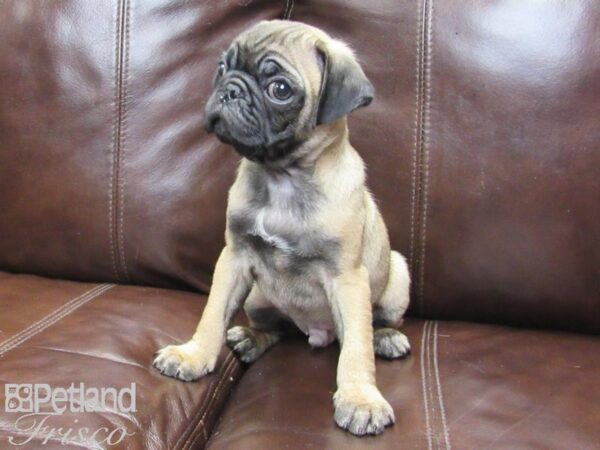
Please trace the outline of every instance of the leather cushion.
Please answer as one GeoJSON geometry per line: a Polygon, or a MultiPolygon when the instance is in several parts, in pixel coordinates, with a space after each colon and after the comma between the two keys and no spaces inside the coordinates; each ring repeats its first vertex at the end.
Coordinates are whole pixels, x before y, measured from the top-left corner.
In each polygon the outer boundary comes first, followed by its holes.
{"type": "MultiPolygon", "coordinates": [[[[72,384],[85,383],[86,388],[127,387],[135,381],[137,413],[67,413],[49,418],[46,424],[50,427],[74,428],[74,436],[84,426],[93,432],[104,426],[111,430],[119,426],[134,434],[119,445],[108,448],[147,449],[194,448],[204,445],[231,389],[241,376],[242,367],[227,349],[223,349],[215,373],[196,382],[187,383],[162,376],[151,366],[154,352],[162,346],[187,340],[195,329],[206,300],[203,296],[154,288],[88,284],[52,280],[31,276],[9,275],[0,271],[0,448],[13,448],[7,440],[11,437],[18,443],[25,442],[32,433],[15,432],[15,422],[23,414],[5,411],[5,383],[40,383],[67,388],[72,384]]],[[[42,441],[49,434],[49,430],[19,448],[30,449],[65,449],[55,435],[43,446],[42,441]]],[[[99,432],[97,439],[77,440],[70,448],[98,448],[107,433],[99,432]]],[[[28,428],[32,422],[24,421],[20,428],[28,428]]]]}
{"type": "Polygon", "coordinates": [[[228,403],[208,446],[210,450],[227,449],[285,448],[290,449],[327,448],[451,449],[594,449],[600,441],[600,387],[597,376],[600,371],[600,340],[582,335],[533,331],[468,323],[409,320],[403,328],[412,345],[412,353],[406,360],[394,361],[377,360],[377,381],[382,392],[392,405],[396,415],[396,424],[377,437],[356,438],[338,428],[333,421],[332,396],[334,390],[338,349],[334,346],[312,351],[305,339],[279,343],[248,369],[228,403]]]}

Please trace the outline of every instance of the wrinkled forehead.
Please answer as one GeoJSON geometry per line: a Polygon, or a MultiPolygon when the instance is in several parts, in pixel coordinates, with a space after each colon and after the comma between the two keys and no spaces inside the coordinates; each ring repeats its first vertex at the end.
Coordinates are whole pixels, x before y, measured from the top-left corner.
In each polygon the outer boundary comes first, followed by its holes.
{"type": "Polygon", "coordinates": [[[267,22],[258,25],[239,35],[224,54],[223,59],[229,68],[254,73],[261,62],[270,57],[274,59],[289,72],[297,72],[303,79],[307,88],[312,88],[320,86],[322,71],[322,66],[316,46],[321,37],[316,35],[309,27],[267,22]]]}

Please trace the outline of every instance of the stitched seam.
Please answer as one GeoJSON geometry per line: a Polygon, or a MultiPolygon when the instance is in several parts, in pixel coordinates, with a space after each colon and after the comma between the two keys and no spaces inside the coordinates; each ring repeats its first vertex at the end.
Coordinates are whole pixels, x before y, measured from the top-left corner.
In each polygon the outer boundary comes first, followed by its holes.
{"type": "Polygon", "coordinates": [[[56,314],[61,310],[67,308],[71,304],[81,299],[81,298],[91,294],[101,288],[104,285],[98,285],[93,288],[85,292],[79,296],[72,299],[47,315],[41,319],[22,330],[18,333],[11,337],[0,343],[0,351],[11,344],[13,341],[18,339],[25,334],[29,333],[33,328],[43,323],[48,320],[48,318],[56,314]]]}
{"type": "Polygon", "coordinates": [[[411,204],[410,247],[409,257],[413,274],[413,279],[416,268],[415,265],[415,254],[414,249],[416,212],[418,192],[417,190],[418,182],[419,147],[420,143],[419,139],[420,135],[419,131],[421,108],[421,72],[422,68],[421,57],[422,53],[421,49],[422,41],[421,36],[422,32],[421,30],[423,21],[421,20],[422,12],[422,2],[419,0],[417,15],[417,27],[416,38],[417,46],[415,68],[416,66],[415,84],[415,114],[414,137],[414,145],[412,159],[412,181],[411,204]]]}
{"type": "Polygon", "coordinates": [[[129,4],[128,0],[120,0],[117,15],[115,61],[115,100],[113,145],[112,200],[112,213],[111,232],[114,245],[114,254],[119,281],[122,273],[125,279],[130,280],[125,261],[123,234],[123,207],[124,195],[122,167],[124,137],[125,129],[125,114],[126,76],[128,52],[129,4]]]}
{"type": "Polygon", "coordinates": [[[419,114],[418,137],[417,160],[417,177],[415,214],[416,216],[416,228],[415,233],[417,234],[414,252],[415,263],[414,286],[414,292],[418,302],[420,315],[424,315],[422,300],[420,296],[421,270],[420,250],[422,243],[421,223],[422,217],[422,204],[423,162],[423,140],[425,100],[425,75],[426,47],[426,29],[428,6],[428,0],[423,0],[421,13],[419,19],[421,23],[420,37],[421,41],[421,49],[419,65],[420,74],[419,101],[419,114]]]}
{"type": "Polygon", "coordinates": [[[113,120],[111,138],[111,147],[110,152],[111,156],[110,167],[109,194],[109,209],[108,213],[109,217],[109,242],[111,261],[113,271],[116,280],[120,280],[120,275],[117,260],[115,244],[116,240],[115,234],[116,230],[116,220],[115,209],[117,205],[115,205],[116,196],[115,192],[117,171],[116,165],[118,160],[117,147],[117,139],[119,123],[118,105],[119,103],[119,73],[120,69],[119,64],[120,58],[119,54],[120,50],[119,42],[120,38],[121,6],[120,1],[116,10],[115,23],[115,43],[114,47],[115,57],[114,82],[113,99],[113,120]]]}
{"type": "Polygon", "coordinates": [[[129,52],[130,38],[129,34],[130,24],[130,6],[131,4],[129,0],[123,0],[121,10],[121,32],[119,41],[120,47],[119,58],[119,103],[118,117],[119,123],[117,141],[118,152],[117,153],[118,168],[117,175],[117,193],[119,200],[118,223],[118,232],[117,230],[119,255],[121,266],[125,280],[130,281],[129,273],[125,256],[124,239],[124,234],[125,184],[124,177],[125,155],[125,144],[127,129],[128,78],[129,60],[129,52]]]}
{"type": "Polygon", "coordinates": [[[122,66],[122,79],[121,84],[122,92],[121,101],[122,99],[121,119],[120,152],[121,161],[120,168],[121,173],[119,178],[120,182],[120,217],[119,221],[120,235],[120,254],[122,265],[126,280],[130,281],[129,271],[125,254],[124,231],[125,192],[125,181],[124,174],[126,159],[125,145],[128,129],[128,94],[129,74],[130,36],[130,26],[131,4],[130,0],[125,0],[125,11],[123,39],[124,45],[124,50],[122,54],[123,61],[122,66]]]}
{"type": "MultiPolygon", "coordinates": [[[[204,421],[207,414],[212,410],[214,401],[218,399],[222,398],[222,393],[228,391],[221,390],[221,386],[224,381],[228,379],[236,368],[237,367],[235,358],[233,358],[228,365],[226,371],[220,381],[211,399],[211,403],[207,407],[198,424],[198,425],[202,424],[202,429],[204,440],[204,445],[208,442],[209,438],[207,429],[204,421]]],[[[196,437],[200,433],[196,432],[197,426],[186,442],[186,448],[190,448],[196,441],[196,437]]]]}
{"type": "Polygon", "coordinates": [[[286,0],[285,11],[284,9],[283,19],[286,20],[290,20],[291,15],[294,5],[294,0],[286,0]]]}
{"type": "Polygon", "coordinates": [[[429,149],[428,145],[431,97],[430,92],[431,65],[432,55],[432,30],[433,0],[426,0],[425,10],[423,15],[424,19],[423,34],[425,41],[423,44],[424,55],[421,57],[424,62],[424,69],[422,81],[422,102],[423,106],[421,114],[421,162],[420,164],[421,172],[419,181],[421,194],[419,199],[420,209],[420,231],[419,247],[420,251],[418,272],[419,276],[418,283],[418,296],[420,308],[420,312],[423,316],[425,312],[424,295],[425,273],[426,241],[426,235],[428,204],[429,172],[429,149]]]}
{"type": "Polygon", "coordinates": [[[112,288],[114,284],[102,284],[91,289],[79,296],[71,300],[43,318],[20,332],[11,338],[3,342],[0,346],[0,356],[1,356],[59,321],[86,303],[112,288]]]}
{"type": "Polygon", "coordinates": [[[428,444],[428,449],[432,450],[432,435],[431,420],[429,411],[428,392],[428,384],[426,368],[426,357],[428,353],[428,343],[429,321],[426,321],[423,328],[421,347],[421,367],[422,387],[426,424],[426,433],[428,444]]]}
{"type": "Polygon", "coordinates": [[[437,429],[437,418],[436,409],[433,392],[432,361],[431,349],[432,345],[432,335],[433,323],[432,321],[428,321],[427,349],[426,358],[426,368],[428,392],[428,404],[430,420],[431,430],[430,430],[432,442],[432,446],[435,450],[439,449],[439,445],[437,429]]]}
{"type": "Polygon", "coordinates": [[[439,422],[439,412],[437,409],[437,404],[435,401],[435,391],[433,367],[433,353],[432,349],[434,340],[433,337],[434,322],[430,321],[428,330],[427,358],[426,363],[427,361],[428,395],[429,393],[428,402],[430,410],[433,448],[440,449],[439,422]]]}
{"type": "Polygon", "coordinates": [[[433,334],[433,355],[434,367],[435,379],[437,387],[437,392],[438,400],[440,408],[441,416],[441,422],[445,445],[446,450],[451,450],[449,431],[447,424],[446,416],[441,385],[438,363],[437,345],[438,337],[438,327],[439,323],[435,322],[433,334]]]}
{"type": "Polygon", "coordinates": [[[412,157],[412,171],[411,182],[412,186],[411,195],[410,239],[409,250],[409,259],[412,278],[415,279],[415,260],[414,245],[416,205],[417,201],[417,173],[419,141],[420,108],[421,100],[421,30],[422,21],[421,19],[422,9],[422,2],[419,0],[417,14],[416,47],[415,76],[415,113],[414,136],[414,145],[412,157]]]}
{"type": "Polygon", "coordinates": [[[409,255],[412,278],[411,288],[413,293],[419,302],[419,313],[423,315],[423,307],[418,297],[419,293],[420,271],[419,249],[421,242],[421,234],[416,230],[420,229],[421,218],[422,183],[423,141],[425,85],[424,81],[425,53],[426,30],[428,5],[427,0],[419,2],[417,17],[417,49],[415,99],[415,133],[413,159],[413,183],[411,212],[410,251],[409,255]]]}
{"type": "Polygon", "coordinates": [[[32,325],[25,330],[4,343],[0,349],[0,355],[4,354],[43,331],[73,312],[84,304],[97,297],[113,287],[115,285],[110,285],[104,284],[69,302],[56,310],[41,320],[32,325]]]}
{"type": "Polygon", "coordinates": [[[430,321],[428,338],[429,342],[428,349],[428,377],[430,414],[432,418],[432,428],[434,441],[433,441],[435,449],[441,449],[441,440],[440,433],[441,425],[440,412],[438,408],[438,404],[436,401],[436,390],[434,368],[434,356],[433,352],[434,342],[434,328],[435,322],[430,321]]]}
{"type": "Polygon", "coordinates": [[[425,308],[424,301],[425,272],[426,262],[427,219],[429,204],[429,199],[428,195],[429,187],[429,162],[430,158],[429,141],[430,112],[431,104],[431,75],[432,53],[432,30],[434,7],[434,0],[429,0],[429,7],[427,31],[427,52],[425,68],[425,105],[423,131],[423,138],[424,158],[423,165],[424,169],[423,174],[423,216],[421,229],[422,231],[421,245],[420,286],[420,301],[422,312],[425,308]]]}
{"type": "MultiPolygon", "coordinates": [[[[174,448],[178,449],[182,449],[184,444],[188,441],[186,440],[182,445],[181,441],[192,432],[196,427],[199,421],[198,417],[201,416],[205,409],[201,406],[194,414],[190,421],[187,425],[184,430],[175,443],[174,448]]],[[[211,382],[208,388],[208,393],[214,392],[214,389],[222,377],[215,377],[211,382]]],[[[231,362],[234,354],[230,353],[224,362],[224,373],[231,362]]]]}

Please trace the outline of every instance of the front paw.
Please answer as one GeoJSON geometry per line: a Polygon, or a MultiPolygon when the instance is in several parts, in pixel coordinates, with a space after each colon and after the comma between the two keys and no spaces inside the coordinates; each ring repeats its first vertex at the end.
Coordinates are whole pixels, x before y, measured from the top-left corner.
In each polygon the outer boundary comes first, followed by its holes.
{"type": "Polygon", "coordinates": [[[358,436],[361,436],[369,434],[374,435],[382,433],[385,427],[393,424],[395,420],[393,409],[380,393],[376,386],[368,384],[354,384],[339,387],[333,398],[335,412],[334,417],[336,422],[341,428],[345,429],[358,436]]]}
{"type": "Polygon", "coordinates": [[[172,377],[185,381],[193,381],[213,371],[216,365],[217,357],[207,357],[199,346],[195,342],[191,341],[184,344],[178,345],[170,345],[163,348],[156,353],[153,365],[156,368],[164,375],[172,377]]]}

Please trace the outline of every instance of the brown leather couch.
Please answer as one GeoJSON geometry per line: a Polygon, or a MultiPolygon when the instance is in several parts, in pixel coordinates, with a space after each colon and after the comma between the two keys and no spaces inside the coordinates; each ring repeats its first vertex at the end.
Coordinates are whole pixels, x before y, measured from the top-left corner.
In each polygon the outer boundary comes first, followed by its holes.
{"type": "Polygon", "coordinates": [[[42,430],[15,424],[20,415],[5,408],[5,388],[0,389],[0,449],[21,448],[225,449],[390,448],[417,449],[600,449],[600,323],[600,3],[590,0],[497,0],[277,0],[5,0],[0,3],[0,380],[5,383],[126,387],[136,382],[137,412],[66,413],[50,417],[42,430]],[[223,242],[226,194],[235,172],[237,156],[203,131],[200,121],[218,56],[235,34],[257,20],[284,16],[319,26],[353,45],[377,91],[376,101],[350,118],[351,139],[368,164],[369,184],[383,211],[394,247],[409,257],[414,283],[410,317],[404,327],[414,351],[405,361],[377,361],[377,382],[396,411],[397,423],[381,436],[358,439],[338,429],[331,418],[337,347],[312,351],[304,340],[291,340],[275,347],[254,365],[245,368],[224,348],[216,373],[197,382],[185,383],[161,376],[150,366],[154,351],[166,344],[188,339],[201,315],[215,259],[223,242]],[[102,432],[121,426],[132,436],[111,447],[102,432]],[[64,446],[60,437],[69,429],[101,430],[95,437],[84,433],[64,446]]]}

